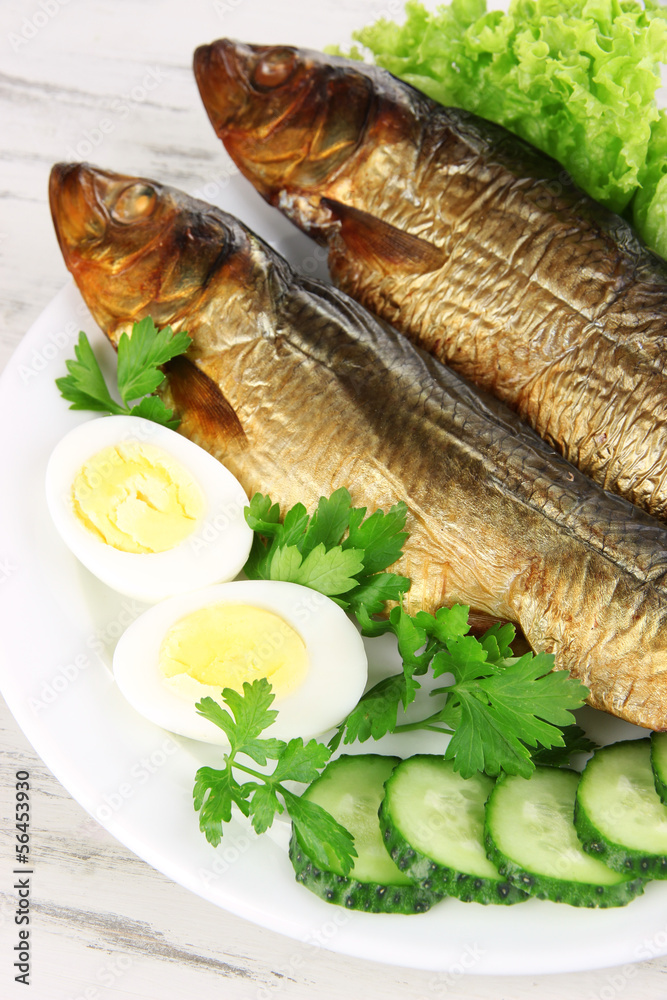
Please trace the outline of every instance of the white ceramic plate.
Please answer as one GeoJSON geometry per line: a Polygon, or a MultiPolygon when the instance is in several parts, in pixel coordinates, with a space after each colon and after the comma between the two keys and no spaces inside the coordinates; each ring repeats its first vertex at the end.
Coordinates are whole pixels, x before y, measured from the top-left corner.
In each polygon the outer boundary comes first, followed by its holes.
{"type": "MultiPolygon", "coordinates": [[[[64,547],[51,523],[44,499],[44,469],[53,446],[68,430],[90,416],[69,411],[53,383],[63,373],[80,328],[85,329],[110,372],[114,366],[113,355],[71,283],[53,301],[25,337],[0,380],[0,465],[3,483],[0,492],[0,688],[19,723],[36,750],[69,792],[121,842],[163,873],[203,897],[264,927],[347,954],[404,966],[435,970],[433,988],[444,993],[462,973],[527,974],[573,971],[626,963],[667,953],[667,884],[649,883],[645,895],[624,909],[589,911],[535,900],[508,908],[444,901],[420,916],[368,915],[330,906],[296,884],[285,849],[286,827],[258,839],[242,823],[232,823],[217,851],[200,834],[191,796],[196,767],[220,760],[216,748],[170,736],[134,713],[116,688],[109,667],[116,639],[143,607],[103,587],[64,547]]],[[[323,253],[263,202],[235,171],[225,172],[222,145],[220,167],[222,180],[194,192],[235,213],[310,274],[324,272],[323,253]]],[[[267,7],[261,40],[317,46],[333,38],[347,39],[350,28],[378,14],[348,0],[340,3],[335,28],[317,24],[298,11],[311,5],[292,1],[267,7]]],[[[359,752],[378,751],[402,755],[436,749],[430,736],[422,734],[392,738],[355,748],[359,752]]],[[[580,716],[591,736],[605,742],[634,735],[637,729],[586,709],[580,716]]],[[[247,8],[231,3],[220,33],[252,38],[258,33],[247,8]]],[[[380,639],[368,644],[372,676],[398,668],[390,639],[380,639]]],[[[401,4],[387,4],[392,17],[401,4]]]]}
{"type": "MultiPolygon", "coordinates": [[[[536,900],[507,908],[445,901],[419,916],[372,915],[347,911],[324,903],[295,882],[285,848],[285,827],[279,827],[272,837],[257,838],[241,823],[233,823],[216,851],[199,832],[191,797],[194,774],[200,764],[216,765],[217,749],[172,736],[144,720],[122,699],[108,667],[116,639],[143,606],[106,588],[79,564],[58,538],[47,511],[44,496],[44,472],[50,452],[61,436],[82,420],[99,418],[69,411],[53,381],[63,372],[79,328],[85,328],[106,364],[113,368],[113,353],[93,323],[72,283],[51,303],[26,336],[0,380],[0,465],[4,475],[0,498],[0,634],[3,640],[0,687],[16,718],[36,750],[71,794],[119,840],[162,872],[199,895],[250,920],[307,942],[316,942],[339,952],[389,963],[441,971],[443,987],[462,971],[500,974],[562,972],[620,964],[667,952],[667,884],[650,883],[644,896],[623,909],[583,910],[536,900]]],[[[604,741],[633,735],[637,729],[586,709],[581,718],[591,735],[604,741]]],[[[434,748],[431,736],[410,734],[355,748],[407,755],[434,748]]],[[[374,677],[397,666],[390,640],[380,639],[367,644],[374,677]]]]}

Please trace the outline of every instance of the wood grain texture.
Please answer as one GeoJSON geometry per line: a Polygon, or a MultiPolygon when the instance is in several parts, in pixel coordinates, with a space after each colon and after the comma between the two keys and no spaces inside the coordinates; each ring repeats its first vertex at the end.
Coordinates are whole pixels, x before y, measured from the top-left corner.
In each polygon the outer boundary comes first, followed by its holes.
{"type": "MultiPolygon", "coordinates": [[[[290,940],[221,910],[166,879],[123,847],[74,801],[34,753],[3,702],[0,706],[0,807],[0,997],[30,996],[35,1000],[178,1000],[191,996],[249,1000],[366,997],[370,1000],[433,1000],[445,996],[477,1000],[593,1000],[663,1000],[667,994],[667,963],[661,958],[634,966],[572,975],[516,977],[451,977],[351,960],[315,945],[290,940]],[[9,959],[16,937],[11,870],[15,771],[24,767],[31,771],[33,816],[33,983],[31,993],[13,982],[9,959]]],[[[347,39],[349,29],[400,7],[386,0],[321,0],[310,5],[292,0],[269,5],[265,0],[197,0],[186,7],[178,0],[23,0],[2,0],[0,16],[0,369],[6,364],[16,343],[67,278],[49,219],[46,194],[49,166],[60,159],[85,158],[114,169],[157,177],[207,198],[227,189],[234,177],[202,110],[190,70],[190,54],[196,45],[224,34],[247,34],[248,17],[262,40],[316,46],[347,39]],[[284,9],[310,10],[293,38],[281,35],[284,9]],[[331,39],[327,25],[336,24],[339,37],[331,39]]],[[[286,224],[277,223],[280,239],[309,255],[308,244],[286,224]]],[[[255,227],[253,200],[235,189],[236,211],[255,227]]]]}

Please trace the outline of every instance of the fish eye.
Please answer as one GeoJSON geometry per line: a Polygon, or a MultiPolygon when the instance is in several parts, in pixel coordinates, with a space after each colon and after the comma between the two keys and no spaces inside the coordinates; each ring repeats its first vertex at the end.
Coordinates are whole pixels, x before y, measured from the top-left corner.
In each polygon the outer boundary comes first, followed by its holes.
{"type": "Polygon", "coordinates": [[[265,54],[258,62],[253,73],[253,84],[261,89],[272,89],[284,85],[290,78],[297,66],[297,57],[294,50],[287,48],[276,48],[265,54]]]}
{"type": "Polygon", "coordinates": [[[141,183],[134,183],[123,190],[112,207],[111,212],[115,219],[122,223],[130,223],[138,221],[151,215],[157,203],[156,191],[151,186],[141,183]]]}

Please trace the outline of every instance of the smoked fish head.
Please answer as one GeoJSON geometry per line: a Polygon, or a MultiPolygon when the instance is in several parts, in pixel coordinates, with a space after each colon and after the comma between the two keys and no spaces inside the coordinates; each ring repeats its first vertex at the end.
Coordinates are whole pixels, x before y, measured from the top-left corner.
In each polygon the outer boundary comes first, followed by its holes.
{"type": "Polygon", "coordinates": [[[161,393],[181,418],[181,431],[221,459],[247,446],[239,411],[247,396],[239,391],[238,358],[256,337],[262,318],[273,314],[273,296],[289,266],[234,217],[213,206],[156,181],[103,170],[84,163],[58,164],[51,169],[49,192],[54,226],[63,257],[92,315],[115,347],[124,332],[131,333],[133,323],[150,315],[158,327],[186,330],[194,341],[186,356],[173,359],[165,368],[168,378],[161,393]],[[240,398],[230,403],[231,390],[240,398]]]}
{"type": "Polygon", "coordinates": [[[237,220],[175,189],[150,180],[99,169],[85,163],[57,164],[52,168],[49,189],[51,210],[58,240],[66,264],[80,288],[93,315],[115,345],[127,325],[150,314],[158,326],[175,325],[192,308],[215,277],[219,281],[233,258],[250,250],[237,220]]]}
{"type": "MultiPolygon", "coordinates": [[[[372,68],[361,65],[358,72],[348,61],[293,47],[252,45],[224,39],[197,48],[194,57],[194,72],[203,102],[213,128],[242,172],[269,202],[275,205],[288,189],[303,199],[304,217],[296,221],[309,231],[322,214],[325,221],[331,216],[319,206],[320,188],[338,173],[364,142],[366,130],[378,114],[377,88],[372,87],[372,68]]],[[[386,122],[387,130],[395,129],[401,125],[392,118],[386,122]]]]}

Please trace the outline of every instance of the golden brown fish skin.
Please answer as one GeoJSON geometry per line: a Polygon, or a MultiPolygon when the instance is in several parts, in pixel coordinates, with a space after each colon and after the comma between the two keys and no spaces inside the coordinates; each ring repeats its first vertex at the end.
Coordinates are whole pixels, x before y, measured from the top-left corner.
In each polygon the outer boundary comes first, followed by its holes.
{"type": "Polygon", "coordinates": [[[632,505],[601,490],[552,450],[499,401],[487,397],[331,286],[295,275],[285,261],[231,217],[169,188],[141,180],[156,193],[153,212],[132,225],[126,218],[117,250],[114,201],[140,181],[82,167],[54,168],[51,206],[66,260],[87,302],[103,319],[112,342],[131,322],[153,312],[154,303],[138,296],[135,280],[145,286],[152,265],[161,272],[158,303],[164,321],[188,330],[194,342],[186,358],[171,369],[166,397],[182,415],[181,431],[224,461],[248,491],[268,493],[284,507],[299,501],[311,505],[340,486],[349,487],[355,503],[373,509],[403,500],[408,504],[410,539],[395,569],[413,578],[406,607],[430,610],[459,600],[490,616],[518,621],[535,649],[554,650],[559,668],[568,668],[591,688],[590,704],[652,729],[667,728],[667,528],[632,505]],[[179,283],[181,274],[192,274],[199,252],[217,261],[200,286],[179,283]],[[86,235],[89,224],[72,209],[89,186],[96,192],[90,208],[95,238],[86,235]],[[174,243],[173,233],[203,231],[201,249],[193,238],[174,243]],[[113,315],[106,280],[114,285],[119,310],[113,315]],[[165,256],[161,264],[155,260],[158,245],[165,256]]]}
{"type": "Polygon", "coordinates": [[[376,67],[287,47],[253,46],[222,40],[196,50],[195,73],[210,120],[234,161],[268,201],[329,248],[330,272],[340,287],[472,381],[505,401],[566,457],[595,480],[661,518],[667,518],[667,265],[645,248],[622,220],[579,192],[559,165],[501,128],[463,111],[444,108],[376,67]]]}

